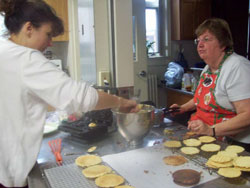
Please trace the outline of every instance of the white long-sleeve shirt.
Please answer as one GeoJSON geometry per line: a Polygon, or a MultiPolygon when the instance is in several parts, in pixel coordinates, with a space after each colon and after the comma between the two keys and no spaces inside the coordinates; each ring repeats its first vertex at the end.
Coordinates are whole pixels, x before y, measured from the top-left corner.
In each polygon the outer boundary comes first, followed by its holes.
{"type": "Polygon", "coordinates": [[[94,109],[98,100],[98,95],[96,90],[85,83],[81,82],[77,82],[67,76],[64,72],[60,70],[47,59],[39,51],[18,45],[8,40],[4,41],[0,41],[0,146],[1,150],[0,155],[0,184],[10,187],[20,187],[26,185],[26,179],[29,173],[36,161],[42,140],[46,114],[48,104],[58,109],[67,111],[70,114],[77,111],[85,112],[94,109]]]}

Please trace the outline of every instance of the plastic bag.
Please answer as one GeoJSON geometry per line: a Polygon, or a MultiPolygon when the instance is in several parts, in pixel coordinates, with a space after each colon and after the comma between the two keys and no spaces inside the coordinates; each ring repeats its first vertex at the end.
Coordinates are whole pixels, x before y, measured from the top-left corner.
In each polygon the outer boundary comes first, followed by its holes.
{"type": "Polygon", "coordinates": [[[178,88],[180,89],[181,88],[183,73],[184,75],[184,71],[183,67],[178,64],[174,62],[170,62],[168,65],[167,71],[166,71],[164,76],[166,81],[166,86],[173,88],[178,88]]]}

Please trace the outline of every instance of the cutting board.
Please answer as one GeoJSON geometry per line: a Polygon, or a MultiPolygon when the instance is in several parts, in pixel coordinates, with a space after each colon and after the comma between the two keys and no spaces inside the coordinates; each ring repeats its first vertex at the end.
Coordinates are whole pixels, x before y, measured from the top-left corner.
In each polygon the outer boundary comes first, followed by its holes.
{"type": "Polygon", "coordinates": [[[103,161],[107,163],[111,167],[121,175],[133,186],[137,188],[160,188],[164,187],[179,188],[184,188],[178,185],[173,182],[172,173],[177,170],[184,169],[192,169],[202,173],[199,185],[219,177],[216,173],[210,175],[207,169],[197,164],[191,160],[184,164],[179,166],[175,166],[167,165],[163,162],[163,158],[166,156],[177,154],[172,152],[174,151],[167,148],[165,148],[162,144],[160,145],[133,150],[116,154],[108,155],[102,157],[103,161]]]}

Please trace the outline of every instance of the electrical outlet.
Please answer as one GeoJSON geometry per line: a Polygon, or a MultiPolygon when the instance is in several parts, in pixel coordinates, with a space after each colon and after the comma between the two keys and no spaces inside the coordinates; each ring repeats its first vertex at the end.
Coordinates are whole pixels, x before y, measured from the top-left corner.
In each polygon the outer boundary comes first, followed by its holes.
{"type": "Polygon", "coordinates": [[[110,72],[108,71],[100,71],[99,74],[99,85],[102,86],[110,86],[110,72]]]}

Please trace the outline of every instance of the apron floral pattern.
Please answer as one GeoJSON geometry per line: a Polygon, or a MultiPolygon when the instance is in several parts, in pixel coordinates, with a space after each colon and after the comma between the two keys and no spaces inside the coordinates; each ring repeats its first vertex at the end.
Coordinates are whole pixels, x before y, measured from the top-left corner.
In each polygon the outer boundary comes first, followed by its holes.
{"type": "Polygon", "coordinates": [[[214,73],[212,73],[209,69],[205,72],[202,75],[199,81],[199,85],[196,89],[194,97],[194,102],[196,106],[196,113],[195,113],[191,116],[190,120],[202,120],[202,121],[210,126],[227,120],[234,117],[236,114],[234,111],[227,109],[224,108],[217,103],[214,93],[215,91],[217,81],[220,75],[221,68],[223,63],[227,57],[231,55],[231,53],[229,54],[225,54],[224,58],[220,64],[219,69],[214,73]]]}

